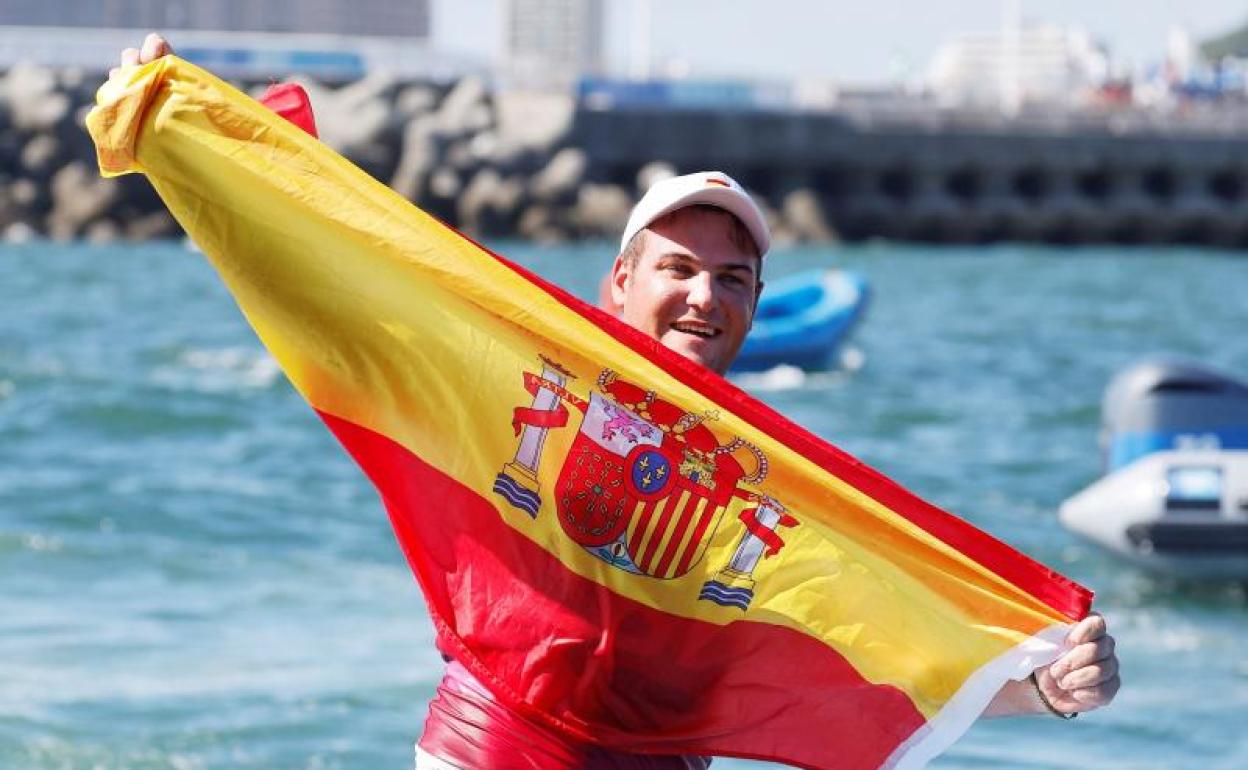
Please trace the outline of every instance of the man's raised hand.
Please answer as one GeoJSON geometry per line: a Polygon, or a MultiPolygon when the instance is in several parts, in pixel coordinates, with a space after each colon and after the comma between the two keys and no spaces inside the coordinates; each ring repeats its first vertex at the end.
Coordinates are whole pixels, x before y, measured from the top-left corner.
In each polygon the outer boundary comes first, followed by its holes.
{"type": "Polygon", "coordinates": [[[157,33],[153,32],[147,35],[140,48],[127,48],[122,51],[120,57],[120,65],[110,70],[109,77],[115,77],[121,68],[131,66],[141,66],[166,55],[172,54],[173,50],[167,41],[157,33]]]}

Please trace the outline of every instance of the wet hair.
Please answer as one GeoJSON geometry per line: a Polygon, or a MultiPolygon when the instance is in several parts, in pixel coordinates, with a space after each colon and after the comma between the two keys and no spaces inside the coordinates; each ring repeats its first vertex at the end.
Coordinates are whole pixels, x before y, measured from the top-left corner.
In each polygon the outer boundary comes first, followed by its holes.
{"type": "Polygon", "coordinates": [[[722,208],[706,204],[696,204],[672,211],[655,220],[651,225],[638,231],[625,246],[620,255],[621,260],[631,268],[635,267],[644,246],[644,238],[649,227],[668,218],[677,216],[690,211],[700,211],[727,217],[731,222],[729,237],[734,246],[755,256],[758,260],[756,267],[756,279],[761,280],[762,259],[757,244],[745,224],[730,212],[722,208]]]}

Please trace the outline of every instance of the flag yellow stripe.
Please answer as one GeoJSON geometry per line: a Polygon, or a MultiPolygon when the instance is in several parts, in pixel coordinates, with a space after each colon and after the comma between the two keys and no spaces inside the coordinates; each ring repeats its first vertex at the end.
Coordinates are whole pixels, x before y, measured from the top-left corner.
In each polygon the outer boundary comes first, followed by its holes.
{"type": "Polygon", "coordinates": [[[638,501],[635,505],[626,530],[626,542],[632,542],[636,536],[636,531],[640,524],[644,510],[649,503],[642,501],[638,501]]]}
{"type": "Polygon", "coordinates": [[[681,556],[688,545],[698,521],[709,503],[708,499],[704,497],[699,497],[693,511],[684,513],[681,517],[686,519],[683,530],[678,540],[674,539],[681,523],[677,521],[672,528],[672,536],[662,548],[659,564],[663,567],[661,577],[670,578],[675,575],[676,569],[680,562],[681,556]]]}

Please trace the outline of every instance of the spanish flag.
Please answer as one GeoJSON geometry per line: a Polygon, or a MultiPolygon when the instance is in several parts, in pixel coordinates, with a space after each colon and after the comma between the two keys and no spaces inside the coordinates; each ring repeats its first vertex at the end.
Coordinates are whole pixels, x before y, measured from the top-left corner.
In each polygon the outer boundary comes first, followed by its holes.
{"type": "Polygon", "coordinates": [[[1055,659],[1069,626],[1089,610],[1091,593],[966,523],[930,505],[711,373],[437,222],[296,127],[208,73],[168,56],[122,73],[103,86],[88,121],[103,174],[144,173],[220,274],[256,332],[298,390],[376,485],[445,648],[509,706],[563,734],[619,751],[749,757],[809,768],[910,768],[922,766],[968,728],[1003,684],[1055,659]]]}

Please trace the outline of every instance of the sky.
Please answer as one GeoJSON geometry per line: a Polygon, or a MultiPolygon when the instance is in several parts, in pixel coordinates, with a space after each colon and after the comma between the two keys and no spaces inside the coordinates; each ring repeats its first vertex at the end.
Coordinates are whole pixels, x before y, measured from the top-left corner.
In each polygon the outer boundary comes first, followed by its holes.
{"type": "MultiPolygon", "coordinates": [[[[820,78],[849,82],[880,82],[922,75],[942,42],[964,33],[991,32],[1000,28],[1007,0],[859,0],[852,2],[798,0],[651,0],[651,60],[660,66],[678,60],[694,76],[740,76],[756,79],[820,78]]],[[[1024,20],[1082,26],[1128,66],[1161,61],[1171,27],[1182,26],[1197,40],[1228,31],[1248,20],[1248,7],[1224,0],[1014,0],[1024,20]]],[[[434,40],[441,46],[487,58],[494,56],[502,44],[501,0],[434,0],[434,40]]],[[[629,72],[630,23],[637,0],[608,0],[608,63],[616,75],[629,72]]]]}

